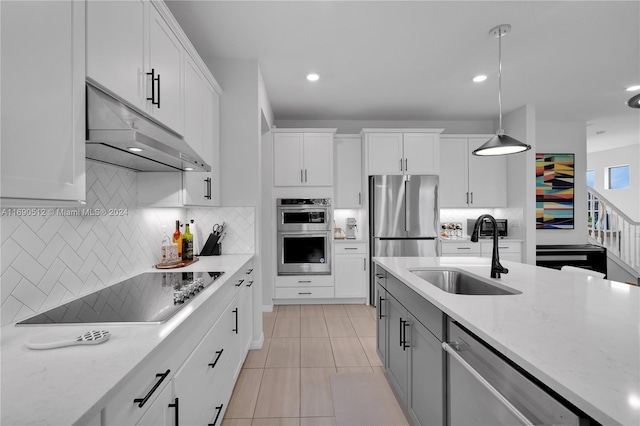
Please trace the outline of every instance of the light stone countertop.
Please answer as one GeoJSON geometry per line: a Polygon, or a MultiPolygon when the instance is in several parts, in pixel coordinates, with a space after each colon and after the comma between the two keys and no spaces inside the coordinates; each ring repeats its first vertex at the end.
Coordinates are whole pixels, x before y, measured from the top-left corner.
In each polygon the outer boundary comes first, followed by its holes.
{"type": "Polygon", "coordinates": [[[184,268],[165,270],[150,268],[146,272],[192,272],[225,271],[223,275],[166,322],[159,324],[116,325],[106,324],[100,326],[71,325],[26,326],[16,327],[12,324],[1,328],[1,372],[0,379],[1,403],[1,424],[6,426],[29,425],[69,425],[86,423],[88,413],[98,412],[118,391],[125,376],[136,369],[168,336],[181,331],[180,325],[210,299],[230,278],[250,261],[253,255],[224,255],[203,257],[197,262],[184,268]],[[110,330],[112,338],[100,345],[76,346],[47,350],[31,350],[25,347],[25,343],[38,336],[55,338],[75,337],[89,330],[98,328],[110,330]]]}
{"type": "Polygon", "coordinates": [[[622,283],[507,261],[500,261],[510,272],[495,280],[489,278],[491,259],[474,257],[400,258],[378,257],[373,260],[404,283],[573,404],[604,425],[618,424],[632,426],[640,425],[640,288],[622,283]],[[449,294],[419,278],[408,270],[413,269],[443,268],[459,269],[521,291],[520,295],[481,296],[449,294]]]}

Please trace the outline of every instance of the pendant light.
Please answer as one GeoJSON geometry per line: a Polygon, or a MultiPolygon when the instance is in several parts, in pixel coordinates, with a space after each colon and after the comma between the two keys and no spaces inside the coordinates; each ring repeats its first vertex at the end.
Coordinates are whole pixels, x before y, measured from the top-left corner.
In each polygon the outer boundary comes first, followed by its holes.
{"type": "Polygon", "coordinates": [[[490,35],[498,38],[499,42],[498,88],[499,124],[499,128],[495,135],[481,146],[473,151],[473,155],[482,156],[493,156],[511,154],[525,151],[531,149],[531,146],[523,143],[505,134],[502,125],[501,83],[501,38],[507,34],[511,29],[510,24],[503,24],[492,28],[489,32],[490,35]]]}
{"type": "Polygon", "coordinates": [[[640,94],[638,94],[634,96],[627,101],[627,105],[632,108],[640,108],[640,94]]]}

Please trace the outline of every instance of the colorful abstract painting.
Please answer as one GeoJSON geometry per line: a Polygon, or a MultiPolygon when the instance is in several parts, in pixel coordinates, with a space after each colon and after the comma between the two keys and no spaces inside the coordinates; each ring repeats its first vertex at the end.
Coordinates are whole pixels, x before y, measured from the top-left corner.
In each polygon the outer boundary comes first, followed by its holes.
{"type": "Polygon", "coordinates": [[[574,154],[544,154],[536,153],[536,229],[574,229],[574,154]]]}

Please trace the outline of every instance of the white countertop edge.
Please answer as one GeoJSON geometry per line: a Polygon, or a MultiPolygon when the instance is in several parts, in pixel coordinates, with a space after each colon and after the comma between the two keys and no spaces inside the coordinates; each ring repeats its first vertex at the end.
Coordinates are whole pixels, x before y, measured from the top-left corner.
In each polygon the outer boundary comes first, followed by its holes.
{"type": "MultiPolygon", "coordinates": [[[[564,383],[557,375],[551,374],[536,362],[535,357],[540,354],[521,353],[513,348],[518,345],[517,338],[510,337],[505,330],[494,331],[490,327],[478,326],[468,319],[478,314],[478,303],[472,304],[462,312],[457,312],[464,304],[479,298],[514,298],[522,295],[496,296],[466,296],[449,294],[425,282],[410,272],[409,269],[419,269],[442,268],[441,262],[446,262],[446,269],[459,269],[488,280],[525,291],[515,285],[513,276],[506,275],[500,280],[492,280],[489,276],[490,259],[477,257],[451,258],[415,258],[373,258],[375,263],[385,268],[409,287],[443,311],[536,378],[580,409],[603,424],[613,424],[630,425],[640,424],[640,408],[629,408],[629,402],[619,397],[614,402],[601,400],[614,397],[606,390],[600,391],[586,373],[582,383],[578,373],[573,384],[564,383]],[[585,395],[585,387],[589,387],[596,392],[592,395],[585,395]]],[[[521,270],[536,271],[535,266],[506,261],[501,261],[503,265],[515,271],[521,270]]],[[[625,374],[617,373],[626,380],[640,375],[640,357],[625,374]]],[[[566,275],[577,281],[584,281],[585,289],[594,278],[566,275]]],[[[640,377],[638,383],[629,385],[636,396],[640,398],[640,377]]],[[[640,296],[640,289],[634,286],[630,290],[639,296],[630,302],[636,305],[640,296]]],[[[546,268],[542,268],[542,274],[559,274],[562,272],[546,268]]],[[[638,352],[640,323],[636,327],[635,343],[638,352]]],[[[553,363],[555,359],[544,359],[551,366],[556,367],[553,363]]],[[[497,301],[495,310],[505,304],[497,301]]],[[[576,367],[572,364],[565,366],[570,370],[576,367]]],[[[597,366],[611,367],[606,362],[597,366]]],[[[600,361],[607,361],[605,353],[600,361]]],[[[623,365],[622,369],[625,365],[623,360],[618,362],[623,365]]]]}
{"type": "Polygon", "coordinates": [[[12,324],[1,327],[2,367],[2,411],[1,424],[11,425],[44,424],[80,424],[98,413],[120,389],[126,382],[126,376],[151,356],[153,352],[166,343],[167,339],[235,274],[253,258],[254,254],[201,257],[199,261],[186,267],[167,270],[151,267],[132,276],[145,272],[196,272],[225,271],[223,275],[186,306],[189,310],[187,314],[180,315],[183,310],[162,324],[106,324],[98,326],[70,325],[16,326],[12,324]],[[135,339],[133,344],[139,348],[135,353],[110,353],[109,341],[97,346],[75,346],[51,350],[33,351],[24,346],[26,342],[41,334],[68,336],[78,335],[92,328],[110,329],[113,338],[135,339]],[[110,370],[101,374],[94,369],[90,372],[82,370],[91,367],[91,363],[85,359],[79,368],[72,358],[84,357],[93,350],[106,349],[93,359],[97,362],[115,363],[114,357],[118,358],[116,375],[110,370]],[[65,383],[56,384],[46,383],[58,388],[43,390],[43,385],[51,375],[44,362],[53,362],[56,377],[60,376],[60,369],[68,365],[65,383]],[[70,386],[83,389],[78,393],[75,404],[69,404],[70,397],[68,392],[70,386]],[[21,380],[19,384],[7,384],[6,380],[16,377],[21,380]],[[157,333],[162,328],[169,331],[157,333]],[[148,331],[155,331],[152,336],[148,331]]]}

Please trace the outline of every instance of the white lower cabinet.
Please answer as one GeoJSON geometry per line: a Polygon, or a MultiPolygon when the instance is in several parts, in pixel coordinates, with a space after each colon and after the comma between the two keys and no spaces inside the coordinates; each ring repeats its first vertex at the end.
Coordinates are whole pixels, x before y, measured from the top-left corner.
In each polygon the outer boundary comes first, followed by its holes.
{"type": "Polygon", "coordinates": [[[290,275],[288,276],[276,276],[275,285],[274,299],[315,299],[334,298],[334,275],[290,275]]]}
{"type": "MultiPolygon", "coordinates": [[[[485,240],[478,243],[474,243],[469,241],[445,241],[442,241],[442,256],[467,257],[492,257],[493,247],[493,240],[485,240]]],[[[522,241],[516,240],[505,240],[503,239],[498,241],[499,259],[520,262],[521,262],[522,241]]]]}
{"type": "Polygon", "coordinates": [[[335,268],[335,298],[361,298],[366,297],[367,269],[366,243],[360,243],[336,242],[334,262],[335,268]]]}
{"type": "MultiPolygon", "coordinates": [[[[499,256],[500,260],[506,260],[518,262],[521,262],[521,250],[522,243],[518,241],[508,241],[500,240],[498,244],[499,256]]],[[[481,257],[492,257],[493,247],[493,242],[481,242],[481,257]]]]}
{"type": "Polygon", "coordinates": [[[203,315],[175,333],[160,349],[142,363],[140,369],[125,378],[126,383],[106,405],[102,412],[102,426],[119,425],[142,425],[147,426],[170,425],[220,425],[233,390],[234,385],[252,339],[252,305],[253,289],[246,278],[248,269],[239,271],[213,296],[214,300],[203,315]]]}
{"type": "Polygon", "coordinates": [[[175,426],[180,424],[175,420],[179,418],[180,413],[179,398],[174,398],[172,386],[169,383],[164,389],[142,417],[136,424],[136,426],[175,426]]]}

